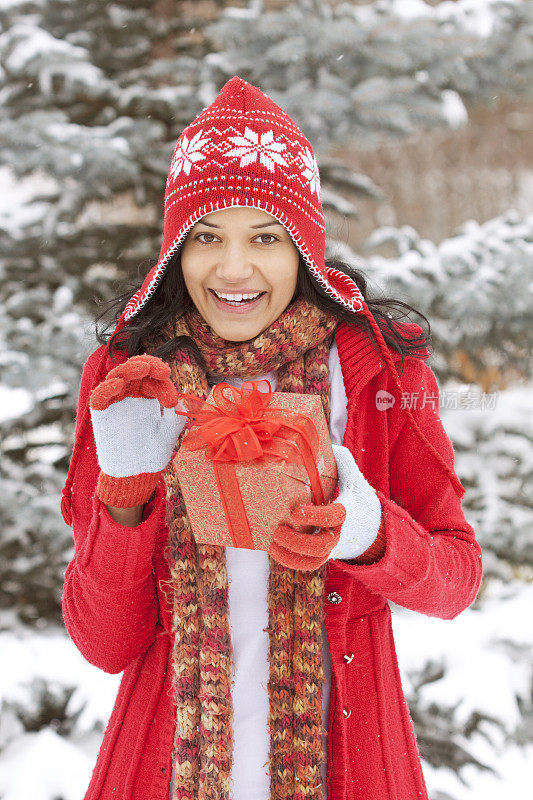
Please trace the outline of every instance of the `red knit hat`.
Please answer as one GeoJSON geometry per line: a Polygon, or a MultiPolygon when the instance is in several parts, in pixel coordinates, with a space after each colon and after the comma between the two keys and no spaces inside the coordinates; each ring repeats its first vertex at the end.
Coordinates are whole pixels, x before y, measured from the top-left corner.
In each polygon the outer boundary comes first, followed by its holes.
{"type": "MultiPolygon", "coordinates": [[[[372,328],[384,359],[401,394],[404,390],[386,342],[355,281],[343,272],[325,265],[325,224],[321,200],[319,171],[311,144],[291,118],[262,91],[235,75],[222,88],[216,99],[195,118],[178,138],[167,178],[165,194],[163,240],[157,264],[150,270],[138,292],[131,298],[117,324],[116,330],[121,329],[135,316],[155,291],[172,256],[177,252],[193,225],[204,215],[233,206],[255,207],[268,213],[284,225],[308,268],[330,297],[344,307],[365,316],[372,328]]],[[[62,500],[62,513],[67,524],[71,524],[70,497],[79,443],[83,428],[89,415],[87,407],[78,430],[62,500]]],[[[421,430],[408,407],[403,407],[411,427],[436,458],[447,473],[457,494],[462,497],[465,490],[455,474],[421,430]]],[[[94,378],[94,386],[99,382],[107,357],[106,347],[94,378]]]]}
{"type": "Polygon", "coordinates": [[[193,225],[207,213],[234,206],[252,206],[267,212],[284,225],[311,272],[331,297],[352,311],[363,311],[363,298],[354,280],[338,270],[325,267],[325,224],[321,200],[319,171],[311,144],[291,118],[262,91],[235,75],[223,87],[214,102],[197,116],[182,133],[176,143],[166,184],[163,240],[157,264],[151,269],[141,287],[128,304],[123,315],[126,322],[138,312],[154,292],[171,258],[180,247],[193,225]]]}

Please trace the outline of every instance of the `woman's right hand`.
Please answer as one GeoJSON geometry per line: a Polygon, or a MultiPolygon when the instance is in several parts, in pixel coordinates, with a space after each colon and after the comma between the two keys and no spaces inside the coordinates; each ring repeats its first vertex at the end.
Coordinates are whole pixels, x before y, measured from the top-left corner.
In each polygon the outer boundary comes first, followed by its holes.
{"type": "Polygon", "coordinates": [[[90,412],[100,471],[96,493],[106,505],[116,508],[129,508],[141,506],[149,500],[162,472],[170,461],[176,441],[187,419],[174,413],[179,394],[170,379],[170,367],[158,357],[140,354],[129,359],[109,372],[105,380],[92,391],[90,398],[90,412]]]}

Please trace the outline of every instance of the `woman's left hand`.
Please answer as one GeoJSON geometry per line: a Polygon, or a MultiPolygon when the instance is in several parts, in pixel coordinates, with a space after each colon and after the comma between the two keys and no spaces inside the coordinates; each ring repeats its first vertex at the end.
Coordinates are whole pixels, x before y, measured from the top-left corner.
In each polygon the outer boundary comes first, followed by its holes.
{"type": "Polygon", "coordinates": [[[327,560],[332,549],[339,541],[342,524],[346,517],[346,509],[341,503],[333,503],[328,505],[320,505],[306,504],[295,507],[291,512],[291,519],[292,525],[282,524],[275,529],[268,553],[277,561],[284,566],[290,568],[310,571],[318,568],[327,560]]]}
{"type": "Polygon", "coordinates": [[[350,450],[344,446],[332,445],[337,466],[339,493],[335,503],[319,506],[308,504],[296,507],[291,514],[292,525],[281,524],[274,532],[269,554],[284,566],[294,569],[315,570],[329,558],[354,559],[369,549],[376,540],[381,522],[381,504],[374,489],[361,473],[350,450]]]}

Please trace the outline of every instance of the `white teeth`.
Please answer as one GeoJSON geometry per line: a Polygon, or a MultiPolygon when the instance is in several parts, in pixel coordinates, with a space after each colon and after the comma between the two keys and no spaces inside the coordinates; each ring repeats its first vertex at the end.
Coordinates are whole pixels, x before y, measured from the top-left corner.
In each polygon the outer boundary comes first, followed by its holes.
{"type": "Polygon", "coordinates": [[[221,299],[226,300],[240,301],[244,299],[248,300],[257,298],[261,293],[261,292],[250,294],[227,294],[221,293],[215,290],[213,290],[217,296],[221,299]]]}

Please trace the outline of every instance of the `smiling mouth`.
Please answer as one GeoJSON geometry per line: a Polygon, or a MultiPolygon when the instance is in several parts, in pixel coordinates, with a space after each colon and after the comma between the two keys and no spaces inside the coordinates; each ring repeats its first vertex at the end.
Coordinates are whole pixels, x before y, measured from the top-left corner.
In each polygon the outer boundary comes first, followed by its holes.
{"type": "Polygon", "coordinates": [[[255,304],[266,292],[262,291],[254,293],[249,293],[241,294],[235,293],[235,299],[230,299],[232,295],[224,293],[220,293],[213,289],[209,289],[215,300],[224,305],[232,307],[237,307],[255,304]]]}

